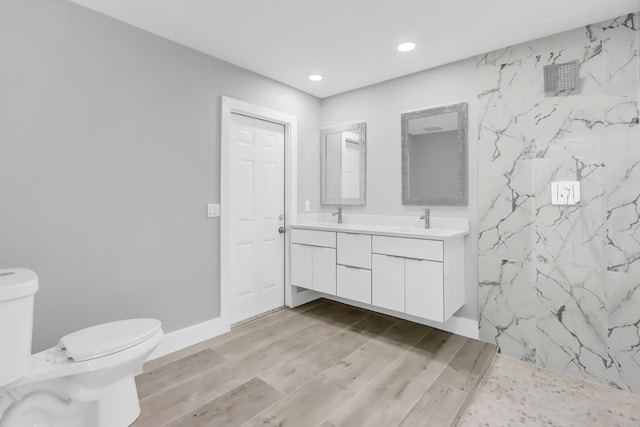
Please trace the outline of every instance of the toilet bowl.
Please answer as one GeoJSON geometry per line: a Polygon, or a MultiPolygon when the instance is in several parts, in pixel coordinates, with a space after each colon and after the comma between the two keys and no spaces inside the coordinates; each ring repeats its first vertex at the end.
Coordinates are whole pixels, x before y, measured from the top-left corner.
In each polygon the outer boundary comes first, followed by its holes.
{"type": "Polygon", "coordinates": [[[155,319],[130,319],[102,324],[78,331],[62,337],[56,346],[31,356],[31,337],[34,295],[38,288],[38,277],[33,271],[25,269],[0,269],[0,324],[12,326],[0,328],[0,341],[13,344],[4,346],[0,354],[0,427],[122,427],[132,424],[140,413],[140,409],[134,377],[141,372],[143,363],[162,340],[163,334],[160,322],[155,319]]]}

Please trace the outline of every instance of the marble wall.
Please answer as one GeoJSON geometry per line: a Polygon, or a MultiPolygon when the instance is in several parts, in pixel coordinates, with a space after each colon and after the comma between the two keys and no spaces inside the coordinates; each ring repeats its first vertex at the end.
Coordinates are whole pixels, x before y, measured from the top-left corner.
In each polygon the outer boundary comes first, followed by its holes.
{"type": "Polygon", "coordinates": [[[640,128],[638,124],[638,100],[640,93],[638,38],[638,14],[633,14],[485,54],[478,58],[479,164],[479,300],[481,338],[498,345],[504,354],[585,379],[640,393],[640,128]],[[543,65],[577,60],[580,64],[578,89],[553,93],[544,93],[543,65]],[[551,206],[550,181],[580,180],[582,199],[580,206],[551,206]]]}

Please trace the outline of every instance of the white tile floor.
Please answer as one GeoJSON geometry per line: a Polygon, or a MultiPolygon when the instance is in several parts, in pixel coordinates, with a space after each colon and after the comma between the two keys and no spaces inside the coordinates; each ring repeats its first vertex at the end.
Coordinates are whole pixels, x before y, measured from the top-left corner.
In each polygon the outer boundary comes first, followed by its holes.
{"type": "Polygon", "coordinates": [[[475,395],[460,420],[458,427],[542,426],[583,427],[640,427],[640,395],[620,391],[582,380],[501,355],[497,355],[493,365],[486,374],[475,395]]]}

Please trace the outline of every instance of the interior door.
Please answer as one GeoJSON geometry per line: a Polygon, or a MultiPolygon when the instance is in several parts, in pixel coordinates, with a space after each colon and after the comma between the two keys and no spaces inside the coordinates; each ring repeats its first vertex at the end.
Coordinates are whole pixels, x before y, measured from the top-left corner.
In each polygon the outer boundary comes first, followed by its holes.
{"type": "Polygon", "coordinates": [[[284,125],[274,123],[237,114],[232,114],[231,128],[232,200],[230,209],[231,221],[230,237],[231,241],[230,268],[233,291],[232,325],[284,305],[284,258],[285,244],[283,231],[284,223],[285,188],[284,175],[284,125]]]}

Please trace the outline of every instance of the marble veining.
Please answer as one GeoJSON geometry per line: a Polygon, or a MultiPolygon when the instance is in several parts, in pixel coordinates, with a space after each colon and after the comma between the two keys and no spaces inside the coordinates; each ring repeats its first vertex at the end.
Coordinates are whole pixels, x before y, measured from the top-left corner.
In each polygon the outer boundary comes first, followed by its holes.
{"type": "Polygon", "coordinates": [[[490,52],[478,57],[479,155],[479,261],[480,337],[499,346],[504,354],[585,379],[640,393],[640,133],[638,105],[640,93],[640,58],[638,48],[638,14],[628,14],[608,21],[490,52]],[[544,93],[543,66],[576,60],[580,63],[579,85],[576,89],[544,93]],[[558,180],[576,180],[581,182],[581,203],[577,206],[555,206],[551,204],[550,183],[558,180]]]}

